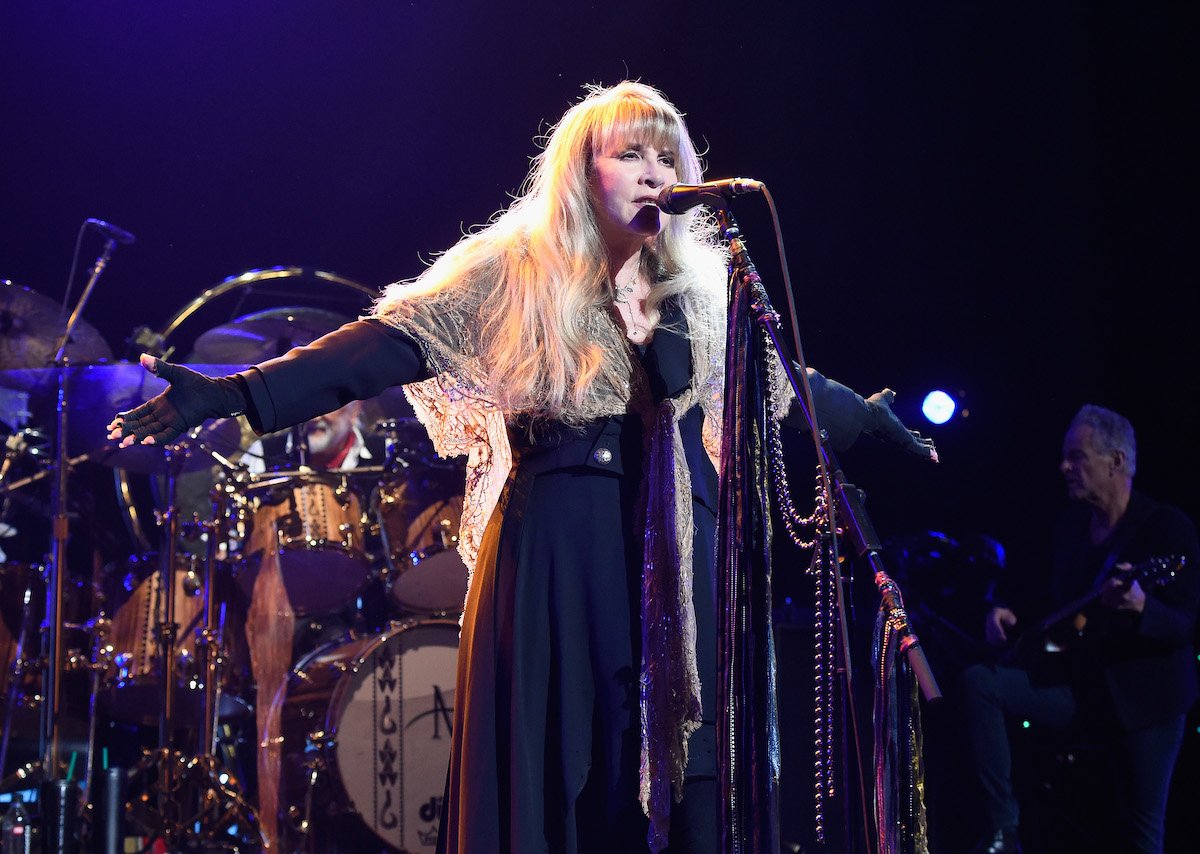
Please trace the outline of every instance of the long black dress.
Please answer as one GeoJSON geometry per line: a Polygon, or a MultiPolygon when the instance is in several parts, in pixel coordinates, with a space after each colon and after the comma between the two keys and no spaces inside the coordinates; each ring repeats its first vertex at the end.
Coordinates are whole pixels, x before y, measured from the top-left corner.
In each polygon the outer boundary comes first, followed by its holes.
{"type": "MultiPolygon", "coordinates": [[[[643,524],[638,512],[644,462],[642,419],[636,415],[602,418],[575,430],[553,426],[510,430],[515,464],[485,533],[465,611],[459,658],[451,767],[439,850],[454,852],[562,852],[646,850],[647,822],[638,803],[640,743],[639,673],[641,649],[640,600],[643,524]]],[[[429,373],[412,338],[373,319],[357,322],[248,374],[252,425],[271,431],[391,386],[426,378],[429,373]]],[[[714,549],[717,478],[702,445],[702,414],[697,406],[679,424],[692,484],[697,657],[705,724],[691,737],[685,800],[672,811],[670,851],[715,851],[717,838],[714,740],[715,626],[714,549]]],[[[691,382],[691,345],[675,324],[661,329],[639,355],[655,403],[683,392],[691,382]]]]}

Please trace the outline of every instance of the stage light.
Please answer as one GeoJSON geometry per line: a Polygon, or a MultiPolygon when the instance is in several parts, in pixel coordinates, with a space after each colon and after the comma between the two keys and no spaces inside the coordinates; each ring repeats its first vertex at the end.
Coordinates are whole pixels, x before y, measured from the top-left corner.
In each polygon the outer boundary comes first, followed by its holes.
{"type": "Polygon", "coordinates": [[[944,424],[953,417],[956,407],[956,402],[949,394],[940,390],[935,390],[928,393],[922,403],[922,412],[929,421],[935,424],[944,424]]]}

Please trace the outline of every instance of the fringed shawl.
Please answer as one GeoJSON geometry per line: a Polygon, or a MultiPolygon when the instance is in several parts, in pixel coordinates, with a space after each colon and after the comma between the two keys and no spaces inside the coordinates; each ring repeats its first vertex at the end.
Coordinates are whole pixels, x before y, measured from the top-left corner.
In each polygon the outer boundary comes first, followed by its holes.
{"type": "MultiPolygon", "coordinates": [[[[644,555],[641,590],[642,628],[641,702],[642,744],[640,799],[650,822],[648,837],[652,852],[666,847],[672,800],[680,799],[688,755],[687,739],[701,724],[700,682],[696,661],[695,615],[692,599],[692,553],[691,480],[680,437],[679,420],[697,404],[705,409],[704,444],[715,465],[719,453],[723,368],[723,304],[719,285],[710,296],[689,293],[677,297],[689,330],[693,378],[681,395],[653,406],[638,361],[630,356],[627,342],[610,315],[599,308],[580,322],[613,359],[629,364],[629,379],[623,388],[600,388],[590,401],[593,418],[635,412],[647,424],[647,476],[643,485],[644,555]]],[[[467,475],[458,548],[467,567],[469,590],[483,533],[513,465],[506,415],[494,402],[477,357],[479,295],[465,286],[380,307],[379,318],[416,338],[435,377],[404,389],[440,456],[467,456],[467,475]]]]}
{"type": "Polygon", "coordinates": [[[771,530],[767,472],[766,421],[782,414],[771,406],[789,398],[779,394],[770,402],[769,387],[781,388],[778,373],[783,370],[773,349],[764,345],[763,334],[751,318],[750,287],[736,280],[730,298],[726,351],[725,389],[717,535],[718,637],[718,692],[722,706],[718,724],[718,782],[721,791],[720,824],[723,830],[722,850],[731,854],[774,854],[779,851],[777,802],[780,755],[775,686],[775,656],[771,616],[771,530]]]}

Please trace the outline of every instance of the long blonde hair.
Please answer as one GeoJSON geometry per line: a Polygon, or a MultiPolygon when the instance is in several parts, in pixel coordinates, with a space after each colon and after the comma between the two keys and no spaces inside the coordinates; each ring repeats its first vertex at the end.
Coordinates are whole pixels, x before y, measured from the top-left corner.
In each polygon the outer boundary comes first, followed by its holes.
{"type": "MultiPolygon", "coordinates": [[[[609,88],[595,86],[553,126],[516,200],[482,229],[463,238],[416,279],[388,286],[373,313],[417,333],[427,351],[456,350],[473,361],[486,377],[487,394],[504,411],[576,423],[616,410],[629,399],[629,352],[609,313],[611,298],[606,251],[593,211],[589,177],[594,153],[614,144],[641,142],[676,151],[679,181],[694,184],[702,179],[702,166],[681,114],[659,91],[638,82],[625,81],[609,88]]],[[[652,321],[657,321],[663,301],[673,295],[682,300],[691,336],[717,334],[713,302],[723,300],[724,264],[711,221],[695,211],[667,218],[663,231],[643,248],[641,262],[653,285],[645,308],[652,321]]]]}

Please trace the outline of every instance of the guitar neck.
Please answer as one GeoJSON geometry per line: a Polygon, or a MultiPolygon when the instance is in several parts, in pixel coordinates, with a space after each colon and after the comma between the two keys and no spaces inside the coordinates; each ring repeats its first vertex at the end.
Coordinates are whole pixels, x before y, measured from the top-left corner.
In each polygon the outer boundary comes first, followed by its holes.
{"type": "MultiPolygon", "coordinates": [[[[1184,566],[1185,560],[1181,557],[1172,556],[1153,558],[1135,565],[1119,574],[1123,581],[1130,583],[1137,581],[1153,580],[1158,585],[1165,584],[1184,566]]],[[[1039,631],[1046,632],[1057,624],[1079,613],[1101,595],[1109,578],[1113,577],[1116,573],[1110,573],[1107,577],[1087,592],[1059,609],[1039,623],[1039,631]]]]}

